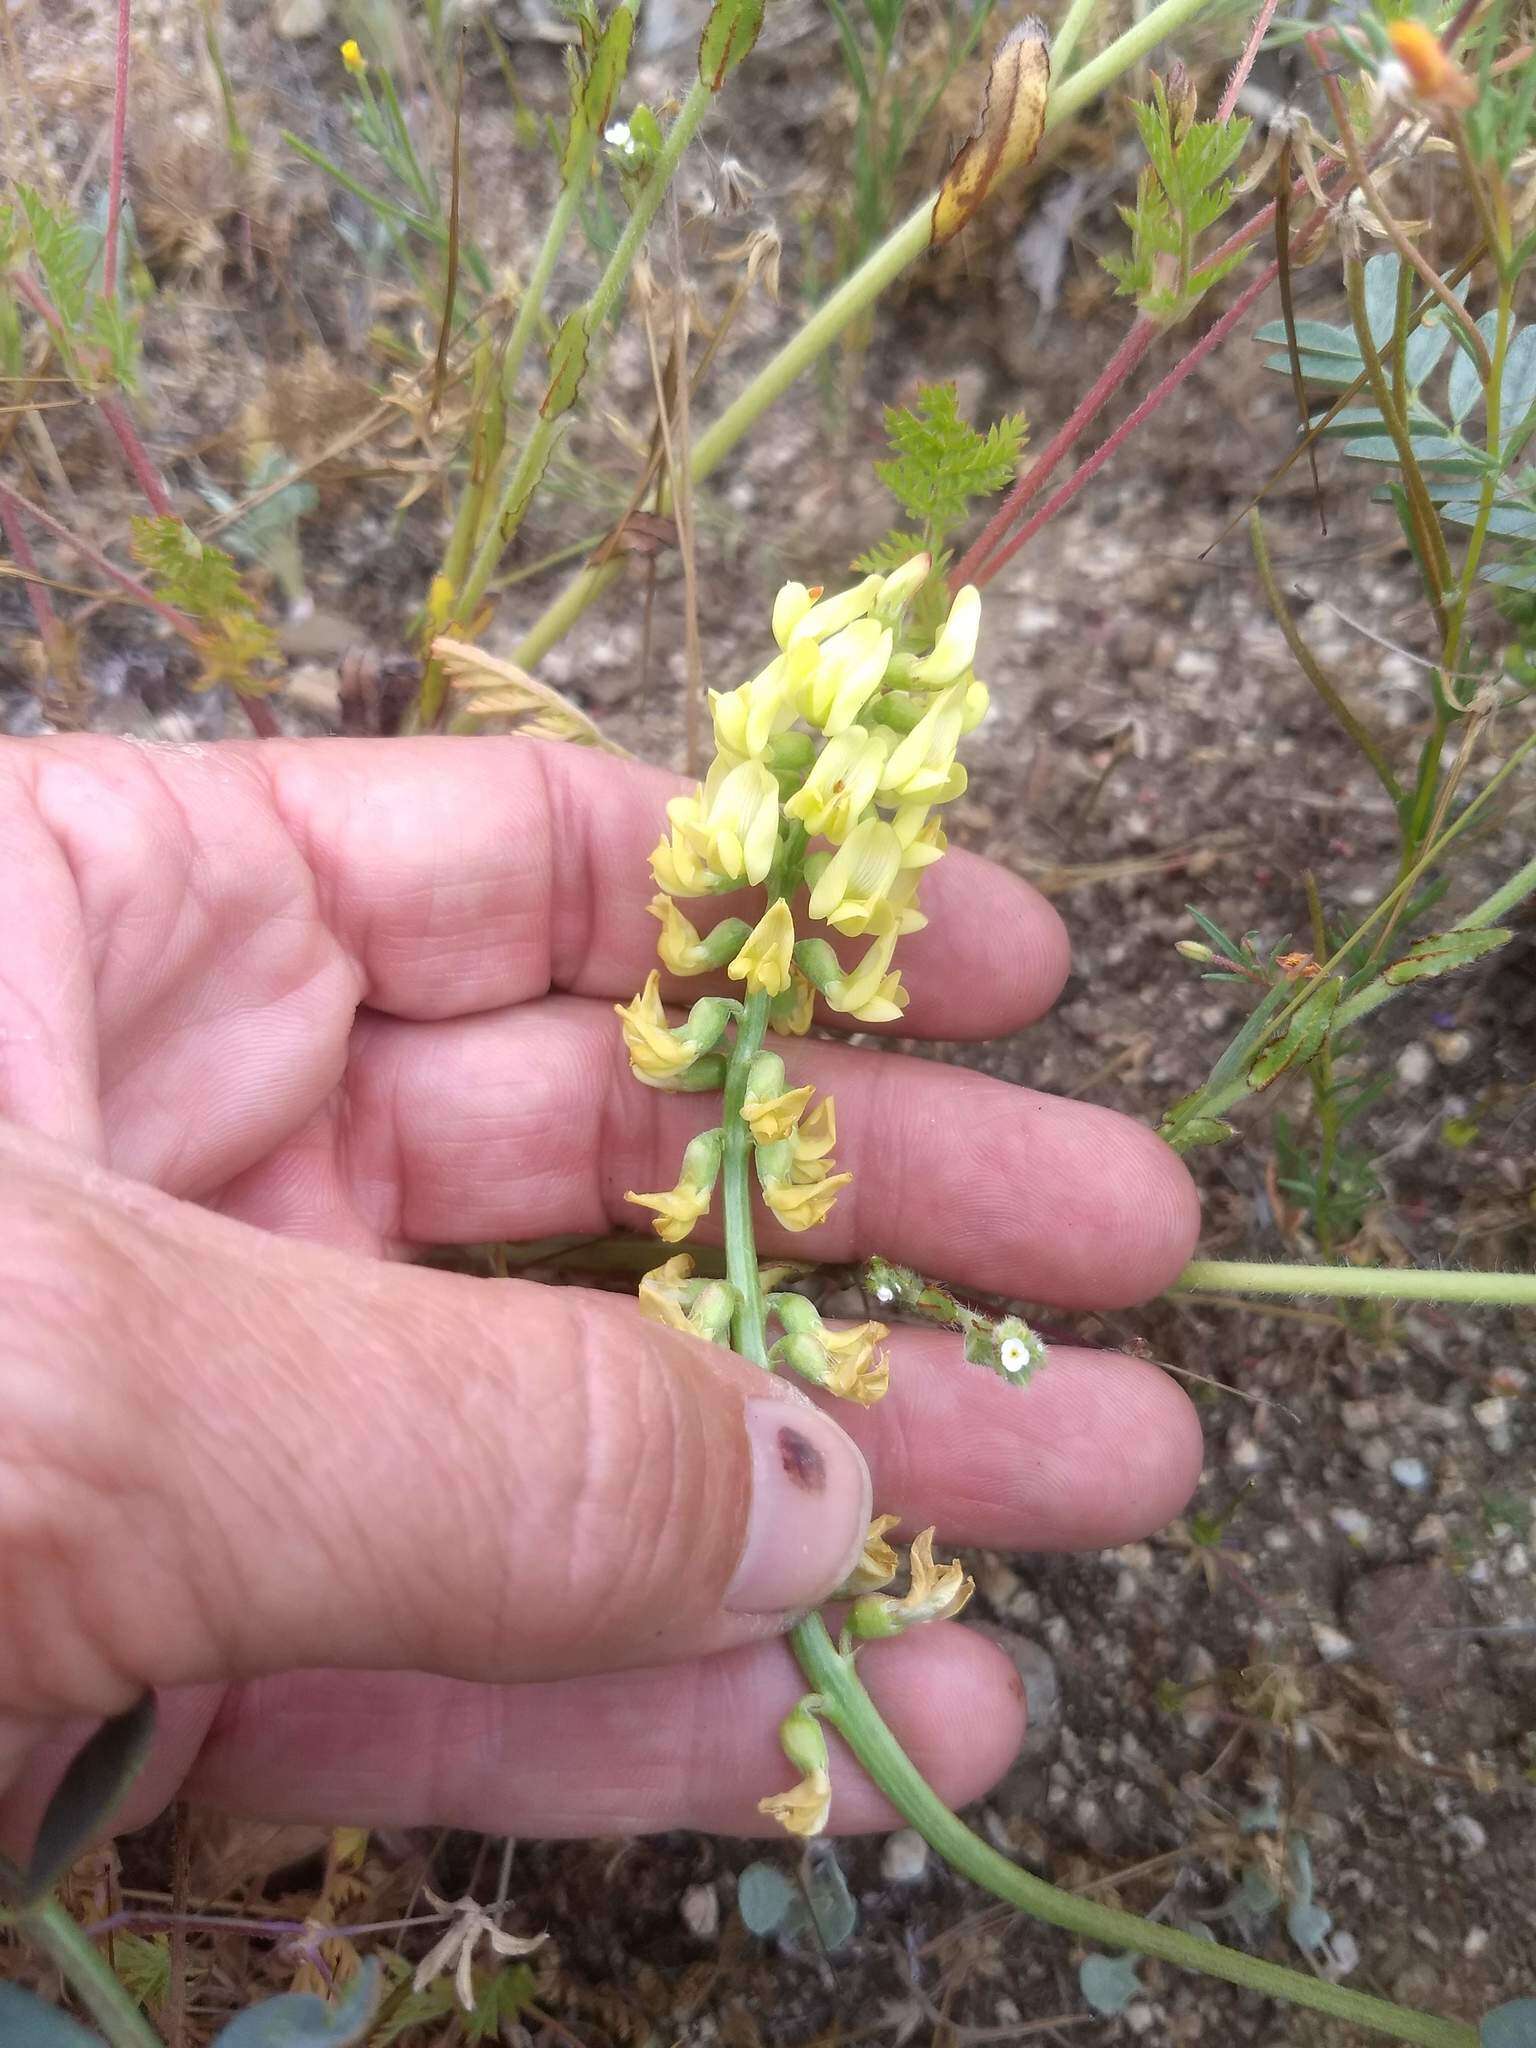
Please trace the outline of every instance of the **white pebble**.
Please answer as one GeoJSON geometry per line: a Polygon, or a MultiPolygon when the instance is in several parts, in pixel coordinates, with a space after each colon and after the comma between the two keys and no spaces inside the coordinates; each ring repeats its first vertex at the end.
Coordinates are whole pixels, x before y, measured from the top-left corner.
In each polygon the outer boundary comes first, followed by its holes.
{"type": "Polygon", "coordinates": [[[1486,1830],[1472,1815],[1465,1813],[1453,1814],[1448,1823],[1448,1831],[1457,1847],[1466,1855],[1479,1855],[1489,1846],[1486,1830]]]}
{"type": "Polygon", "coordinates": [[[1530,1552],[1524,1543],[1514,1543],[1505,1554],[1502,1564],[1504,1575],[1511,1578],[1523,1577],[1529,1574],[1531,1567],[1530,1552]]]}
{"type": "Polygon", "coordinates": [[[713,1885],[701,1883],[689,1887],[684,1891],[680,1904],[681,1917],[689,1932],[701,1941],[712,1941],[718,1933],[720,1912],[718,1895],[713,1885]]]}
{"type": "Polygon", "coordinates": [[[1312,1635],[1318,1652],[1325,1661],[1332,1663],[1344,1661],[1354,1654],[1354,1645],[1350,1637],[1335,1627],[1327,1624],[1312,1623],[1312,1635]]]}
{"type": "Polygon", "coordinates": [[[1398,1484],[1411,1492],[1422,1492],[1429,1484],[1429,1472],[1422,1460],[1412,1457],[1401,1457],[1393,1460],[1390,1466],[1391,1475],[1398,1484]]]}
{"type": "Polygon", "coordinates": [[[1343,1507],[1330,1510],[1330,1518],[1334,1524],[1353,1544],[1362,1545],[1368,1542],[1373,1532],[1373,1524],[1370,1517],[1355,1507],[1343,1507]]]}
{"type": "Polygon", "coordinates": [[[893,1884],[910,1884],[919,1881],[925,1875],[929,1854],[928,1843],[914,1829],[903,1829],[888,1837],[883,1848],[881,1862],[882,1873],[887,1882],[893,1884]]]}
{"type": "Polygon", "coordinates": [[[1429,1047],[1417,1041],[1412,1041],[1401,1050],[1396,1063],[1398,1078],[1408,1087],[1421,1087],[1427,1082],[1434,1070],[1434,1059],[1429,1047]]]}
{"type": "Polygon", "coordinates": [[[1466,1957],[1473,1958],[1483,1953],[1489,1945],[1490,1937],[1489,1931],[1481,1926],[1475,1926],[1468,1930],[1463,1945],[1463,1952],[1466,1957]]]}

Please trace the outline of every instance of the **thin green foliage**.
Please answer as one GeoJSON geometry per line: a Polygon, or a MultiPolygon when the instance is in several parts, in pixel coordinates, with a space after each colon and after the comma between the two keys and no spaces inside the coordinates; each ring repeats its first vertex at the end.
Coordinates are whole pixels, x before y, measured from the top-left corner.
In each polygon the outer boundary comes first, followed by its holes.
{"type": "Polygon", "coordinates": [[[1228,175],[1244,148],[1251,124],[1244,118],[1200,122],[1193,118],[1193,89],[1185,85],[1172,100],[1166,82],[1156,79],[1153,99],[1133,109],[1148,161],[1139,178],[1135,205],[1119,209],[1132,237],[1130,252],[1100,259],[1122,293],[1135,298],[1140,313],[1168,325],[1185,319],[1202,298],[1245,258],[1242,250],[1201,258],[1196,244],[1228,212],[1235,198],[1235,185],[1228,175]]]}

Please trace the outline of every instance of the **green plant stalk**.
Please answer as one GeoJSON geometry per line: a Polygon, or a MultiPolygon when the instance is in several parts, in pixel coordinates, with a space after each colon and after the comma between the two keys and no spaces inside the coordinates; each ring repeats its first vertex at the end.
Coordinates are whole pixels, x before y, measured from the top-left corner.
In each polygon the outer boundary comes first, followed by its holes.
{"type": "Polygon", "coordinates": [[[15,1925],[51,1958],[113,2048],[163,2048],[158,2038],[111,1968],[70,1914],[56,1900],[47,1899],[30,1906],[15,1916],[15,1925]]]}
{"type": "Polygon", "coordinates": [[[1467,2024],[1409,2010],[1058,1889],[1018,1867],[985,1843],[945,1806],[895,1740],[856,1674],[852,1658],[837,1650],[818,1614],[798,1624],[790,1639],[807,1680],[821,1700],[820,1713],[836,1728],[876,1786],[902,1815],[956,1871],[1018,1909],[1090,1941],[1158,1958],[1425,2048],[1477,2048],[1478,2030],[1467,2024]]]}
{"type": "MultiPolygon", "coordinates": [[[[575,219],[596,152],[598,139],[595,133],[583,138],[571,171],[552,210],[545,235],[522,296],[499,371],[500,403],[510,404],[556,266],[575,219]]],[[[443,572],[456,590],[479,535],[480,518],[487,494],[495,487],[496,471],[491,478],[467,479],[443,563],[443,572]]]]}
{"type": "MultiPolygon", "coordinates": [[[[853,1657],[835,1647],[819,1614],[811,1614],[790,1631],[791,1646],[820,1707],[874,1783],[901,1814],[960,1874],[1034,1917],[1108,1946],[1150,1955],[1426,2048],[1477,2048],[1477,2030],[1461,2023],[1423,2015],[1056,1889],[995,1852],[946,1807],[901,1748],[856,1674],[853,1657]]],[[[752,1207],[752,1147],[749,1129],[741,1115],[751,1060],[762,1044],[770,1000],[757,993],[746,1002],[726,1071],[722,1171],[727,1273],[739,1296],[732,1329],[733,1348],[762,1367],[768,1363],[752,1207]]],[[[784,892],[782,870],[769,881],[769,899],[784,892]]]]}
{"type": "Polygon", "coordinates": [[[1058,79],[1065,79],[1077,45],[1097,8],[1098,0],[1071,0],[1071,4],[1051,44],[1051,62],[1053,76],[1058,79]]]}
{"type": "MultiPolygon", "coordinates": [[[[1536,856],[1448,930],[1452,932],[1483,930],[1496,925],[1523,900],[1536,893],[1536,861],[1536,856]]],[[[1393,983],[1379,975],[1338,1005],[1330,1029],[1337,1035],[1417,982],[1393,983]]],[[[1180,1128],[1195,1118],[1218,1117],[1255,1090],[1245,1070],[1204,1091],[1188,1103],[1180,1121],[1180,1128]]],[[[1384,899],[1324,967],[1334,967],[1378,920],[1400,901],[1417,877],[1417,867],[1384,899]]],[[[1494,787],[1493,783],[1418,864],[1422,869],[1467,822],[1494,787]]],[[[1529,737],[1499,772],[1501,779],[1536,743],[1536,735],[1529,737]]],[[[1284,1011],[1270,1029],[1273,1036],[1284,1025],[1284,1011]]],[[[1303,984],[1292,1004],[1293,1010],[1303,998],[1308,984],[1303,984]]]]}
{"type": "MultiPolygon", "coordinates": [[[[1469,538],[1458,585],[1449,613],[1449,632],[1441,664],[1443,672],[1450,677],[1459,664],[1468,606],[1487,536],[1500,472],[1491,468],[1482,479],[1476,519],[1469,538]]],[[[1485,387],[1486,446],[1491,457],[1499,454],[1502,428],[1501,391],[1511,333],[1514,281],[1501,276],[1497,292],[1495,336],[1490,353],[1490,368],[1485,387]]]]}
{"type": "Polygon", "coordinates": [[[1365,1268],[1262,1262],[1196,1260],[1184,1269],[1170,1292],[1200,1291],[1444,1302],[1472,1306],[1536,1306],[1536,1274],[1365,1268]]]}
{"type": "MultiPolygon", "coordinates": [[[[583,312],[589,347],[595,341],[613,310],[655,216],[688,147],[715,95],[702,80],[696,81],[670,127],[650,177],[637,198],[626,226],[583,312]]],[[[539,415],[486,529],[459,597],[458,611],[465,617],[472,614],[486,590],[510,535],[502,531],[503,521],[530,475],[536,480],[548,458],[559,423],[539,415]]],[[[520,652],[513,657],[522,665],[528,665],[520,652]]]]}
{"type": "MultiPolygon", "coordinates": [[[[720,417],[693,442],[691,472],[695,483],[707,477],[775,402],[929,246],[935,193],[928,194],[761,369],[720,417]]],[[[1167,36],[1203,10],[1210,0],[1163,0],[1133,24],[1096,57],[1054,88],[1046,114],[1046,133],[1087,103],[1167,36]]],[[[531,668],[562,638],[580,616],[623,572],[623,559],[616,557],[599,567],[583,569],[531,626],[510,657],[520,666],[531,668]]]]}

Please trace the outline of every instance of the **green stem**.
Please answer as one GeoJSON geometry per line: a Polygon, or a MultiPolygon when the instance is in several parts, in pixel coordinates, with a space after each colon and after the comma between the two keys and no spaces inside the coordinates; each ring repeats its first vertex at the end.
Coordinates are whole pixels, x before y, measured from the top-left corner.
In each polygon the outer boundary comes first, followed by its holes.
{"type": "Polygon", "coordinates": [[[30,1906],[16,1917],[20,1928],[51,1958],[113,2048],[162,2048],[162,2044],[111,1968],[78,1924],[56,1901],[50,1899],[30,1906]]]}
{"type": "Polygon", "coordinates": [[[752,1134],[742,1114],[751,1063],[763,1043],[768,1021],[769,997],[759,992],[747,998],[726,1072],[723,1106],[722,1202],[728,1279],[738,1293],[738,1306],[733,1319],[733,1348],[762,1368],[768,1365],[764,1306],[758,1271],[752,1204],[752,1134]]]}
{"type": "MultiPolygon", "coordinates": [[[[695,482],[711,473],[773,403],[929,246],[935,193],[928,194],[749,382],[723,415],[694,442],[690,469],[695,482]]],[[[1168,35],[1201,11],[1210,0],[1162,0],[1096,57],[1053,89],[1044,124],[1046,133],[1091,100],[1168,35]]],[[[584,569],[533,624],[511,656],[518,665],[532,668],[623,571],[623,559],[617,556],[600,567],[584,569]]]]}
{"type": "Polygon", "coordinates": [[[1060,80],[1066,77],[1077,44],[1096,9],[1099,0],[1071,0],[1071,4],[1053,40],[1051,48],[1051,63],[1053,76],[1060,80]]]}
{"type": "Polygon", "coordinates": [[[1183,1270],[1171,1292],[1195,1291],[1428,1301],[1487,1306],[1536,1306],[1536,1275],[1487,1272],[1442,1271],[1210,1260],[1195,1260],[1183,1270]]]}
{"type": "MultiPolygon", "coordinates": [[[[702,80],[696,81],[671,125],[648,180],[638,195],[626,226],[583,312],[588,346],[594,343],[613,310],[655,216],[688,147],[715,95],[702,80]]],[[[457,607],[460,617],[471,617],[495,570],[510,534],[502,531],[504,518],[519,505],[518,495],[541,475],[558,430],[558,421],[539,415],[504,487],[470,569],[457,607]]],[[[526,665],[520,653],[513,658],[526,665]]]]}
{"type": "Polygon", "coordinates": [[[876,1786],[909,1823],[961,1874],[1020,1910],[1091,1941],[1161,1959],[1425,2048],[1477,2048],[1478,2029],[1460,2022],[1422,2014],[1262,1960],[1183,1931],[1061,1891],[1021,1869],[986,1844],[944,1805],[891,1734],[854,1670],[853,1659],[837,1650],[819,1616],[811,1616],[797,1626],[790,1638],[804,1675],[821,1700],[820,1712],[833,1724],[876,1786]]]}

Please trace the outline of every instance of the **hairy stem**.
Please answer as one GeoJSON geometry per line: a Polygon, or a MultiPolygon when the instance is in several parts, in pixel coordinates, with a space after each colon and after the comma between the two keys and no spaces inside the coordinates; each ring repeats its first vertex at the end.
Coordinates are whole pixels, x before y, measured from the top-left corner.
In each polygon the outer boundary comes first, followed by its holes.
{"type": "Polygon", "coordinates": [[[820,1712],[837,1730],[881,1793],[956,1871],[1031,1916],[1095,1942],[1158,1958],[1425,2048],[1477,2048],[1478,2029],[1463,2023],[1416,2012],[1247,1955],[1189,1933],[1059,1890],[1015,1865],[989,1846],[946,1807],[896,1741],[858,1677],[852,1658],[835,1647],[819,1614],[799,1623],[790,1639],[808,1683],[821,1699],[820,1712]]]}
{"type": "Polygon", "coordinates": [[[1486,1272],[1381,1269],[1261,1262],[1198,1260],[1185,1267],[1171,1292],[1196,1291],[1429,1301],[1486,1306],[1536,1306],[1536,1275],[1486,1272]]]}

